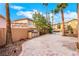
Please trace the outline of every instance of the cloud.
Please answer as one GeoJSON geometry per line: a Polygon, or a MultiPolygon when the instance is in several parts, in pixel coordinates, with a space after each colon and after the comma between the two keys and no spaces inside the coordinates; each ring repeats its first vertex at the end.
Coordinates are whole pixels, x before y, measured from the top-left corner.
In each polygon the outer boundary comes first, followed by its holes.
{"type": "MultiPolygon", "coordinates": [[[[77,13],[74,11],[68,11],[64,13],[64,20],[65,22],[69,21],[73,19],[77,19],[77,13]]],[[[54,15],[54,23],[57,23],[62,22],[61,16],[60,12],[59,14],[54,15]]]]}
{"type": "Polygon", "coordinates": [[[22,16],[30,18],[32,18],[33,13],[31,12],[33,11],[19,11],[18,13],[17,11],[17,16],[22,16]]]}
{"type": "Polygon", "coordinates": [[[61,21],[61,14],[57,14],[55,15],[54,16],[54,22],[52,23],[60,23],[61,21]]]}
{"type": "Polygon", "coordinates": [[[73,19],[77,19],[77,13],[72,11],[67,11],[69,12],[64,13],[65,21],[68,21],[73,19]]]}
{"type": "MultiPolygon", "coordinates": [[[[39,11],[35,9],[31,10],[33,11],[19,11],[16,13],[18,17],[19,16],[23,16],[29,18],[33,19],[32,18],[32,16],[35,12],[38,13],[39,11]]],[[[40,14],[43,14],[41,11],[40,14]]]]}
{"type": "MultiPolygon", "coordinates": [[[[47,15],[42,12],[35,9],[31,10],[33,11],[23,11],[19,10],[16,14],[18,15],[16,16],[22,16],[33,19],[32,16],[36,11],[38,14],[38,12],[45,17],[47,17],[45,16],[47,15]]],[[[65,22],[69,21],[73,19],[77,19],[77,13],[74,11],[68,11],[64,13],[64,20],[65,22]]],[[[53,13],[54,17],[53,23],[61,23],[62,21],[61,17],[61,13],[57,13],[59,14],[54,14],[53,13]]],[[[50,17],[52,17],[52,13],[49,14],[50,18],[51,23],[52,22],[52,18],[50,17]]]]}
{"type": "Polygon", "coordinates": [[[10,7],[16,10],[21,10],[25,8],[21,6],[20,6],[13,5],[10,7]]]}

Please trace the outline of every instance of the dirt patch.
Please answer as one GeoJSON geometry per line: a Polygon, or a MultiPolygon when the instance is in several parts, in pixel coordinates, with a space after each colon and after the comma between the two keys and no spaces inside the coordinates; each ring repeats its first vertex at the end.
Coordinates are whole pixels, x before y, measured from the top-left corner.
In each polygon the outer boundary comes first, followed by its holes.
{"type": "Polygon", "coordinates": [[[13,44],[9,44],[5,46],[0,48],[0,56],[17,56],[21,53],[22,49],[22,46],[21,46],[24,41],[25,40],[21,40],[21,41],[16,42],[13,44]]]}

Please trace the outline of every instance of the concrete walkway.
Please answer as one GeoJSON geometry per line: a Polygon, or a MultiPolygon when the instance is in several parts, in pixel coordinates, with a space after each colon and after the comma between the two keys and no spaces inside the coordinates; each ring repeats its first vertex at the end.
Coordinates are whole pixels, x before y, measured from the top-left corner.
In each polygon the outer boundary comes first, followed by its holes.
{"type": "Polygon", "coordinates": [[[32,39],[23,43],[22,48],[23,49],[20,55],[21,56],[75,56],[79,55],[76,51],[76,47],[75,43],[77,40],[77,38],[71,37],[62,36],[60,33],[55,33],[53,34],[48,34],[35,38],[32,39]]]}

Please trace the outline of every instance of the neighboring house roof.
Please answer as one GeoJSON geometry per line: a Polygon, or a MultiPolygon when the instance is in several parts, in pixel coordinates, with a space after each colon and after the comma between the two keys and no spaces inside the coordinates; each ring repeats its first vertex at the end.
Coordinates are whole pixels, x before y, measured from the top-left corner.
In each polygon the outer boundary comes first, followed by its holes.
{"type": "Polygon", "coordinates": [[[29,25],[30,23],[28,21],[32,21],[33,22],[33,20],[29,18],[18,19],[18,20],[15,20],[12,22],[12,25],[14,28],[35,28],[35,26],[32,24],[32,25],[29,25]],[[23,20],[27,20],[27,21],[21,22],[21,21],[23,21],[23,20]],[[18,24],[20,25],[18,26],[18,24]],[[27,25],[26,24],[27,23],[27,25]],[[19,21],[20,21],[20,22],[19,21]]]}
{"type": "Polygon", "coordinates": [[[0,14],[0,18],[5,19],[5,17],[1,15],[0,14]]]}
{"type": "Polygon", "coordinates": [[[53,24],[53,25],[57,25],[62,23],[58,23],[57,24],[53,24]]]}
{"type": "Polygon", "coordinates": [[[0,16],[0,28],[6,28],[6,24],[5,17],[1,15],[0,16]]]}
{"type": "Polygon", "coordinates": [[[32,19],[28,18],[24,18],[16,20],[13,21],[18,21],[25,20],[34,21],[32,19]]]}
{"type": "Polygon", "coordinates": [[[78,19],[75,19],[71,20],[65,23],[68,23],[72,21],[76,20],[78,19]]]}
{"type": "MultiPolygon", "coordinates": [[[[64,23],[68,23],[72,21],[76,20],[78,19],[74,19],[66,22],[64,23]]],[[[55,25],[61,24],[63,23],[58,23],[56,24],[52,24],[55,25]]]]}

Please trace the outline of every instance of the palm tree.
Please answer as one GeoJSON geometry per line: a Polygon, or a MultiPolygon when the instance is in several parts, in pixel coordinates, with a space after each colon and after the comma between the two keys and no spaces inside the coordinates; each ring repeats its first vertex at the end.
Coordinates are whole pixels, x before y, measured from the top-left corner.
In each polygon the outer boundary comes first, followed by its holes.
{"type": "MultiPolygon", "coordinates": [[[[78,20],[77,18],[78,23],[79,26],[79,4],[78,2],[77,7],[77,14],[78,20]]],[[[79,27],[78,25],[78,40],[79,38],[79,27]]]]}
{"type": "Polygon", "coordinates": [[[64,12],[63,11],[67,6],[69,4],[65,3],[59,3],[56,8],[54,12],[57,13],[60,11],[61,12],[62,22],[62,35],[65,35],[65,31],[64,20],[64,12]]]}
{"type": "Polygon", "coordinates": [[[53,13],[54,15],[54,11],[52,9],[51,11],[52,15],[51,19],[52,17],[52,26],[53,24],[53,19],[54,21],[53,17],[54,19],[53,13]]]}
{"type": "Polygon", "coordinates": [[[59,9],[57,7],[56,9],[52,10],[54,9],[51,10],[52,16],[52,28],[53,26],[54,14],[58,13],[59,11],[59,9]]]}
{"type": "Polygon", "coordinates": [[[43,3],[43,4],[46,8],[46,16],[47,22],[49,22],[48,17],[48,3],[43,3]]]}
{"type": "Polygon", "coordinates": [[[54,10],[51,10],[52,15],[51,19],[52,17],[52,28],[53,30],[53,26],[54,16],[54,10]]]}
{"type": "Polygon", "coordinates": [[[10,16],[9,9],[9,4],[7,2],[5,6],[6,8],[6,44],[11,44],[12,43],[12,39],[11,26],[10,16]]]}

